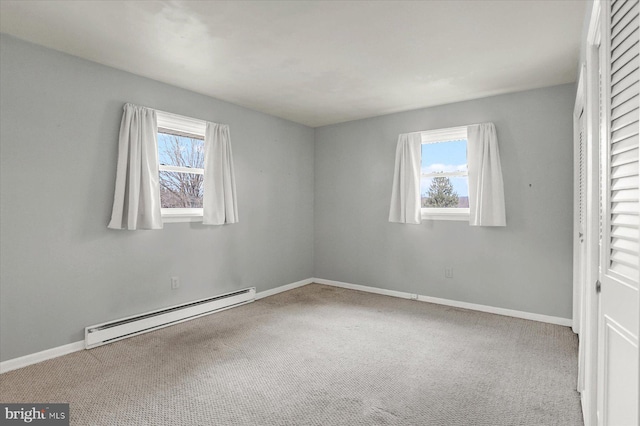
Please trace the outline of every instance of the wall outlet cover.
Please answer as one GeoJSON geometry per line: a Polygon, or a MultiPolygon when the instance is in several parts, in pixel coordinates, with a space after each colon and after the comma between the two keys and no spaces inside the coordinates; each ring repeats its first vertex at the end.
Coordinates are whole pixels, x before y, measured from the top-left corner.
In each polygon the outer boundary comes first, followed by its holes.
{"type": "Polygon", "coordinates": [[[175,277],[171,277],[171,288],[174,289],[178,289],[180,286],[180,282],[179,277],[173,276],[175,277]]]}

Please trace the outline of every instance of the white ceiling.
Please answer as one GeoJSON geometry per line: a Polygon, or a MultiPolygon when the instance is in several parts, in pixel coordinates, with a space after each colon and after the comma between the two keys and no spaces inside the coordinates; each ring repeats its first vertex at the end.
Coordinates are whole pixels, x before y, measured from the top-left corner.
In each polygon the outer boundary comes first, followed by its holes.
{"type": "Polygon", "coordinates": [[[110,66],[314,127],[378,115],[576,81],[581,31],[587,2],[580,0],[500,1],[246,1],[16,1],[0,0],[0,31],[42,45],[110,66]]]}

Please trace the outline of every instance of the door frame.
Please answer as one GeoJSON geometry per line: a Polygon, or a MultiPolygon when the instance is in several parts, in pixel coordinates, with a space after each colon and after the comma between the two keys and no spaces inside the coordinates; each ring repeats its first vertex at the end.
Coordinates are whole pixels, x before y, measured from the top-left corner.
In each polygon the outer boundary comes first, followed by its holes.
{"type": "Polygon", "coordinates": [[[581,396],[585,426],[597,426],[597,372],[599,295],[596,291],[595,284],[599,276],[600,242],[600,137],[601,130],[600,115],[600,101],[602,96],[600,84],[601,62],[601,44],[603,31],[601,27],[604,22],[601,18],[602,7],[601,0],[595,0],[588,29],[586,53],[586,83],[585,87],[586,101],[585,105],[586,133],[586,224],[585,230],[586,258],[586,274],[581,291],[582,304],[581,308],[580,343],[581,350],[584,354],[584,370],[580,372],[583,377],[581,396]]]}
{"type": "Polygon", "coordinates": [[[583,230],[580,226],[580,212],[581,208],[580,197],[580,177],[581,173],[580,154],[581,145],[580,134],[582,131],[582,139],[584,160],[586,161],[586,117],[584,116],[587,112],[585,103],[586,99],[585,91],[586,65],[582,65],[580,69],[573,115],[574,137],[574,214],[573,221],[574,225],[573,234],[574,238],[573,251],[573,317],[572,328],[575,334],[580,335],[583,322],[582,314],[583,299],[582,271],[584,268],[584,256],[582,252],[583,244],[578,243],[584,236],[583,230]],[[580,117],[583,116],[582,127],[580,117]]]}
{"type": "MultiPolygon", "coordinates": [[[[586,223],[586,209],[582,210],[587,201],[581,197],[586,197],[586,166],[587,156],[586,151],[587,143],[586,136],[587,132],[586,113],[586,89],[585,85],[586,73],[586,65],[582,65],[580,72],[577,88],[576,100],[573,113],[574,135],[574,185],[573,250],[573,317],[572,330],[579,336],[583,336],[585,325],[585,297],[586,287],[585,283],[587,266],[585,245],[589,242],[585,239],[586,223]],[[585,216],[581,220],[581,214],[585,216]],[[584,166],[584,177],[582,174],[584,166]]],[[[577,390],[582,393],[584,389],[584,377],[585,349],[583,345],[579,345],[577,390]]]]}

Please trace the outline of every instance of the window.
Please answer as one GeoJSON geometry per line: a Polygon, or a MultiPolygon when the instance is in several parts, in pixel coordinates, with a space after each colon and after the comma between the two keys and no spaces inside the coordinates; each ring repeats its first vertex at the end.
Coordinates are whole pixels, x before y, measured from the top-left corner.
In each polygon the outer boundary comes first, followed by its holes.
{"type": "Polygon", "coordinates": [[[469,201],[467,155],[467,127],[454,128],[422,132],[421,167],[421,213],[423,219],[444,220],[469,220],[469,201]]]}
{"type": "Polygon", "coordinates": [[[161,214],[164,222],[178,222],[202,220],[203,212],[204,156],[204,139],[206,123],[202,121],[159,111],[157,111],[158,132],[157,139],[158,144],[161,214]]]}

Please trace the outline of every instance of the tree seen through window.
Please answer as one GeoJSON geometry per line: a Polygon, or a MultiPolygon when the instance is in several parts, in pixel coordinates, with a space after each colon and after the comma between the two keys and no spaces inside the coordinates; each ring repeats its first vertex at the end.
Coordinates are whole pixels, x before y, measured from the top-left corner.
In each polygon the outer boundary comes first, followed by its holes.
{"type": "Polygon", "coordinates": [[[455,139],[438,142],[422,143],[421,178],[421,207],[426,209],[459,208],[463,209],[469,207],[468,192],[467,143],[466,139],[455,139]]]}
{"type": "Polygon", "coordinates": [[[165,133],[158,133],[159,160],[161,165],[170,167],[162,167],[159,173],[161,204],[161,208],[202,208],[204,153],[203,140],[189,137],[165,133]]]}

